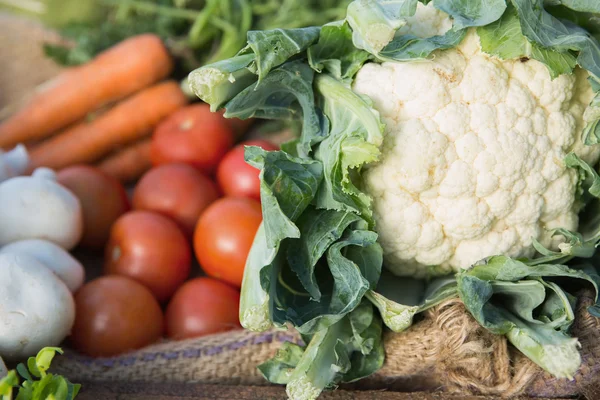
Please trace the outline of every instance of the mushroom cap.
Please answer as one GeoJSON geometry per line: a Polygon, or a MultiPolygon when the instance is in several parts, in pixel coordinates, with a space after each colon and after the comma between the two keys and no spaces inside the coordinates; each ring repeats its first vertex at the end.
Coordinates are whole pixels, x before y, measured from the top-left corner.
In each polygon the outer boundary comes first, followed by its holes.
{"type": "Polygon", "coordinates": [[[72,249],[80,240],[83,229],[83,219],[81,205],[77,197],[71,192],[53,180],[40,176],[33,176],[29,177],[15,177],[0,183],[0,227],[0,246],[16,241],[26,239],[46,239],[68,250],[72,249]]]}
{"type": "Polygon", "coordinates": [[[58,278],[52,271],[30,255],[5,253],[0,255],[0,322],[0,356],[7,360],[14,361],[22,360],[35,354],[45,346],[58,346],[70,332],[75,320],[75,304],[71,293],[63,281],[58,278]]]}
{"type": "Polygon", "coordinates": [[[0,249],[0,254],[10,253],[15,254],[23,254],[32,256],[55,273],[67,286],[71,292],[74,292],[82,286],[85,280],[85,271],[80,262],[64,249],[52,242],[41,239],[27,239],[11,243],[1,248],[0,249]]]}

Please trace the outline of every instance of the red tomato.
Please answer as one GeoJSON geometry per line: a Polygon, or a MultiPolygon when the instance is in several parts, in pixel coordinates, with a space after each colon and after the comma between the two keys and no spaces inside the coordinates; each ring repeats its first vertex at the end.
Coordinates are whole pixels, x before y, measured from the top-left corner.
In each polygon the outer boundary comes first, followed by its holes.
{"type": "Polygon", "coordinates": [[[264,140],[252,140],[241,143],[228,152],[218,166],[216,177],[220,188],[226,196],[235,196],[248,197],[260,200],[260,184],[259,175],[260,171],[246,163],[244,159],[244,146],[258,146],[268,151],[278,150],[276,145],[264,140]]]}
{"type": "Polygon", "coordinates": [[[73,192],[81,202],[83,214],[84,230],[80,245],[87,248],[100,249],[105,245],[109,237],[111,226],[119,217],[131,208],[125,190],[120,182],[97,168],[83,165],[78,165],[63,169],[57,173],[58,182],[73,192]]]}
{"type": "Polygon", "coordinates": [[[76,312],[76,317],[70,338],[75,349],[81,352],[95,357],[115,355],[151,344],[161,338],[164,330],[164,321],[162,311],[158,303],[149,290],[138,282],[122,276],[105,276],[92,281],[86,284],[75,294],[76,312]]]}
{"type": "Polygon", "coordinates": [[[201,336],[214,333],[240,328],[238,313],[240,297],[239,291],[224,283],[210,278],[196,278],[187,282],[175,293],[166,310],[166,326],[168,337],[177,340],[201,336]]]}
{"type": "Polygon", "coordinates": [[[189,238],[193,236],[194,229],[200,215],[205,208],[219,197],[218,189],[215,183],[191,166],[184,164],[166,164],[154,168],[144,175],[135,188],[132,201],[134,209],[152,211],[162,214],[174,220],[189,238]]]}
{"type": "Polygon", "coordinates": [[[260,203],[254,199],[226,197],[218,200],[209,206],[200,217],[194,234],[194,247],[197,258],[202,268],[208,275],[220,279],[237,287],[241,287],[245,263],[255,235],[262,220],[262,216],[260,203]]]}
{"type": "Polygon", "coordinates": [[[156,128],[151,145],[151,160],[154,165],[176,162],[188,163],[209,174],[213,172],[222,158],[232,146],[234,141],[234,133],[231,124],[219,113],[211,113],[208,104],[197,104],[182,108],[174,113],[156,128]]]}
{"type": "Polygon", "coordinates": [[[121,217],[113,226],[109,242],[106,249],[104,270],[106,274],[116,274],[130,277],[148,287],[158,300],[162,302],[169,299],[176,290],[189,276],[191,261],[191,250],[187,240],[184,235],[174,222],[163,216],[155,213],[144,211],[132,211],[121,217]]]}

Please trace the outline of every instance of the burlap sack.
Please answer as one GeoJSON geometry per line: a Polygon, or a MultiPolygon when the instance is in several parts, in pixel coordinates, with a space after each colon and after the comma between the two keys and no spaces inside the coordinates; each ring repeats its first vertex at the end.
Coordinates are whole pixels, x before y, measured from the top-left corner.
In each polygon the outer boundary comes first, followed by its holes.
{"type": "Polygon", "coordinates": [[[64,41],[58,34],[43,27],[36,21],[0,12],[0,120],[8,116],[22,105],[35,91],[37,87],[58,74],[63,69],[43,55],[42,42],[56,43],[64,41]]]}
{"type": "MultiPolygon", "coordinates": [[[[427,312],[422,320],[403,333],[387,332],[385,338],[386,360],[383,368],[375,375],[351,386],[358,389],[375,389],[382,388],[405,391],[432,390],[476,394],[494,394],[508,397],[521,394],[544,397],[566,397],[590,391],[600,380],[600,321],[587,313],[586,309],[592,302],[591,295],[581,296],[573,333],[581,340],[583,364],[574,381],[552,378],[508,344],[505,338],[488,333],[468,314],[459,299],[449,300],[427,312]]],[[[260,333],[236,331],[202,338],[157,344],[138,351],[114,358],[92,359],[67,350],[65,357],[57,358],[53,367],[54,371],[68,376],[70,380],[86,382],[95,381],[196,382],[229,384],[267,384],[256,369],[257,365],[273,356],[283,341],[301,342],[297,334],[279,331],[260,333]]],[[[600,398],[598,394],[589,399],[600,398]]]]}
{"type": "Polygon", "coordinates": [[[93,359],[78,354],[72,350],[66,349],[64,356],[56,358],[52,365],[52,371],[65,375],[73,382],[109,381],[178,382],[195,382],[238,385],[263,385],[268,384],[260,374],[256,366],[274,355],[283,342],[289,341],[302,343],[297,335],[284,331],[273,331],[258,333],[242,330],[237,330],[195,339],[172,342],[165,341],[119,357],[93,359]]]}
{"type": "MultiPolygon", "coordinates": [[[[450,392],[495,395],[508,397],[523,394],[535,397],[562,398],[590,392],[600,381],[600,320],[590,315],[586,309],[594,302],[590,291],[580,296],[572,334],[579,338],[581,345],[582,365],[574,380],[557,379],[545,372],[507,342],[505,337],[492,334],[480,326],[465,309],[460,299],[449,300],[427,312],[424,319],[402,334],[387,333],[385,338],[386,360],[383,368],[363,385],[373,388],[382,387],[417,390],[438,389],[450,392]]],[[[588,398],[598,399],[599,395],[588,398]]]]}

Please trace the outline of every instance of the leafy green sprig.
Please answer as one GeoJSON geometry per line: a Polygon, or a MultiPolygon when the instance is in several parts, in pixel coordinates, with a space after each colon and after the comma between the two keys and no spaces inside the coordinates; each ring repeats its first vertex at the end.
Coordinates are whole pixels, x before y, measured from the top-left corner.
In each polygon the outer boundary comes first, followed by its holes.
{"type": "Polygon", "coordinates": [[[45,347],[34,357],[29,357],[26,364],[22,363],[18,364],[15,370],[9,371],[7,375],[0,380],[0,398],[3,400],[12,400],[16,390],[16,395],[15,400],[71,400],[76,397],[82,385],[71,383],[67,378],[47,372],[56,353],[62,354],[64,352],[60,348],[54,347],[45,347]],[[24,380],[20,383],[19,375],[24,380]]]}

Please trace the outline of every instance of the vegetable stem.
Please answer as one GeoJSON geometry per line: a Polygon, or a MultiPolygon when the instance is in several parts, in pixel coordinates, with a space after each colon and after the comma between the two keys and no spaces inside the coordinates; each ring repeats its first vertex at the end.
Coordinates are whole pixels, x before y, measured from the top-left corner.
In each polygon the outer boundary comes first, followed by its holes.
{"type": "MultiPolygon", "coordinates": [[[[99,0],[102,4],[114,6],[127,6],[134,10],[158,14],[170,17],[185,19],[195,21],[202,13],[202,12],[186,9],[177,8],[173,7],[155,4],[139,0],[99,0]]],[[[1,0],[4,1],[13,1],[11,0],[1,0]]]]}
{"type": "Polygon", "coordinates": [[[263,15],[268,14],[276,10],[280,7],[280,2],[276,0],[272,0],[265,4],[256,4],[252,5],[252,10],[254,14],[259,15],[263,15]]]}
{"type": "Polygon", "coordinates": [[[197,45],[201,39],[201,34],[213,15],[217,9],[219,4],[219,0],[208,0],[205,7],[197,16],[188,34],[189,41],[192,46],[193,47],[197,45]]]}
{"type": "Polygon", "coordinates": [[[123,22],[126,20],[130,13],[131,8],[128,4],[124,3],[125,4],[120,4],[117,8],[115,19],[118,21],[123,22]]]}

